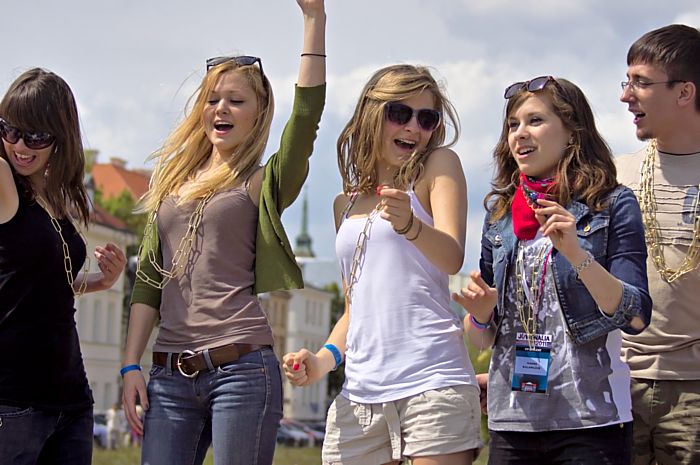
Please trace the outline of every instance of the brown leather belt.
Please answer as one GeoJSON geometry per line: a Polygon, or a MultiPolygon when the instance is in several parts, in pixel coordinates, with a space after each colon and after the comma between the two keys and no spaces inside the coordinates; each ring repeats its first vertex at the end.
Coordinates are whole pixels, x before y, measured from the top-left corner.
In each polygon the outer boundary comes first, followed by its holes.
{"type": "MultiPolygon", "coordinates": [[[[178,371],[184,376],[190,378],[194,378],[200,371],[208,369],[205,353],[207,350],[212,364],[215,368],[221,365],[236,361],[241,357],[249,353],[269,347],[269,345],[263,345],[239,343],[234,343],[205,350],[199,352],[187,351],[180,353],[172,353],[171,362],[171,368],[178,371]]],[[[153,352],[153,363],[160,366],[166,366],[169,353],[165,352],[153,352]]]]}

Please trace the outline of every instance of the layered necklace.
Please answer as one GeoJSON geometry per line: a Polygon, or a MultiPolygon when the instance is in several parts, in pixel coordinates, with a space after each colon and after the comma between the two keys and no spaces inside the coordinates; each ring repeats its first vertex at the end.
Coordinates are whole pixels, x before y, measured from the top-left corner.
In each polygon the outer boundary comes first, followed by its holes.
{"type": "Polygon", "coordinates": [[[529,284],[525,278],[525,269],[524,248],[521,241],[518,242],[515,271],[516,306],[521,324],[527,337],[528,343],[530,350],[534,350],[535,346],[535,336],[537,333],[537,320],[538,310],[543,296],[545,276],[548,262],[552,251],[552,247],[551,243],[546,243],[538,249],[537,255],[530,272],[530,279],[529,284]],[[527,298],[524,292],[528,291],[527,298]]]}
{"type": "Polygon", "coordinates": [[[659,231],[660,227],[656,218],[657,206],[654,191],[654,170],[655,158],[658,151],[656,139],[652,139],[647,148],[641,170],[640,191],[640,204],[645,232],[645,238],[649,252],[655,267],[664,281],[671,283],[685,274],[696,269],[700,263],[700,212],[698,212],[698,206],[700,199],[700,183],[698,186],[698,190],[693,206],[694,225],[692,239],[685,257],[679,267],[675,269],[667,266],[659,231]]]}
{"type": "Polygon", "coordinates": [[[158,263],[155,250],[152,241],[152,235],[155,231],[153,226],[157,224],[157,213],[160,208],[162,200],[149,216],[144,231],[144,237],[138,253],[136,276],[146,283],[157,289],[163,289],[171,279],[180,277],[184,274],[185,266],[189,257],[195,241],[197,231],[201,223],[205,206],[213,196],[214,192],[210,191],[199,201],[196,207],[190,216],[188,223],[188,227],[172,257],[170,270],[166,269],[158,263]],[[155,280],[141,270],[141,258],[144,246],[148,251],[148,259],[151,264],[159,273],[163,278],[160,280],[155,280]]]}
{"type": "MultiPolygon", "coordinates": [[[[90,258],[86,256],[83,269],[83,278],[77,291],[74,287],[74,283],[72,261],[70,255],[69,246],[62,233],[62,227],[58,220],[54,217],[43,198],[35,194],[35,199],[38,205],[46,212],[50,219],[52,226],[59,236],[62,244],[63,258],[64,268],[68,284],[75,298],[79,297],[84,294],[87,287],[87,275],[90,265],[90,258]]],[[[87,241],[83,235],[73,223],[73,226],[85,245],[87,245],[87,241]]]]}

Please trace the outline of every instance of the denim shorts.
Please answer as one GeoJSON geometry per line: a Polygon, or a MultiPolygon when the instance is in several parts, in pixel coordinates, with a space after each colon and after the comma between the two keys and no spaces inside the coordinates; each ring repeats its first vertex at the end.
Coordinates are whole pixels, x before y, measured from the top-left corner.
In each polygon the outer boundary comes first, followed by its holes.
{"type": "Polygon", "coordinates": [[[222,365],[210,371],[200,371],[195,378],[187,378],[170,368],[155,365],[151,371],[148,386],[148,397],[150,406],[145,416],[142,464],[153,465],[201,464],[211,444],[213,448],[215,465],[271,465],[273,457],[279,421],[282,417],[282,387],[279,361],[270,347],[246,354],[236,361],[222,365]]]}

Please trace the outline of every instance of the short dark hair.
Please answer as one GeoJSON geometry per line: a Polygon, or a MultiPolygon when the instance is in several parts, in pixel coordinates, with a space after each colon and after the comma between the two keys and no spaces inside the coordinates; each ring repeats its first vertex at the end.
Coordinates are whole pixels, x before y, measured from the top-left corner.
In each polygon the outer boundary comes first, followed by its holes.
{"type": "Polygon", "coordinates": [[[700,112],[700,30],[689,26],[678,24],[672,24],[646,33],[631,45],[627,55],[627,66],[640,63],[649,64],[661,68],[668,76],[668,80],[679,80],[693,82],[696,88],[696,110],[700,112]]]}

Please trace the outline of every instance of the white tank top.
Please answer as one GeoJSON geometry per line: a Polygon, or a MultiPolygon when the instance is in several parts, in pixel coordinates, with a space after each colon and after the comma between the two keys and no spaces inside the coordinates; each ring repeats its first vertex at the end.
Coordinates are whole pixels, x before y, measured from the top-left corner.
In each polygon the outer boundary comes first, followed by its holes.
{"type": "MultiPolygon", "coordinates": [[[[391,224],[377,215],[371,225],[355,283],[352,289],[349,326],[346,345],[345,382],[341,394],[352,401],[366,403],[387,402],[415,395],[428,390],[457,385],[476,385],[474,372],[464,342],[461,322],[451,310],[447,274],[439,270],[407,239],[393,230],[391,224]]],[[[343,218],[336,239],[336,250],[344,279],[348,282],[353,257],[359,236],[366,224],[367,217],[343,218]]],[[[423,208],[413,191],[409,191],[412,207],[417,218],[432,226],[433,220],[423,208]]]]}

